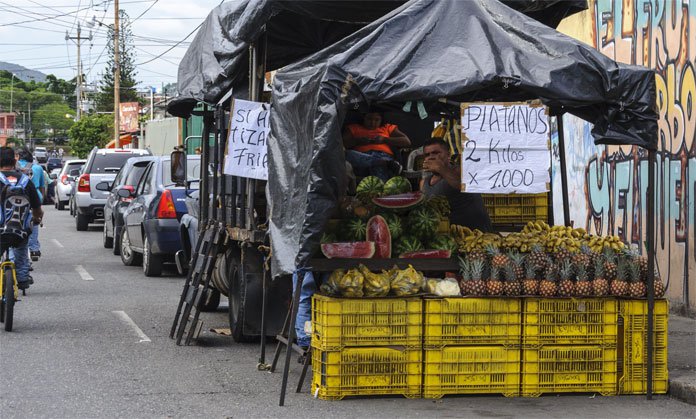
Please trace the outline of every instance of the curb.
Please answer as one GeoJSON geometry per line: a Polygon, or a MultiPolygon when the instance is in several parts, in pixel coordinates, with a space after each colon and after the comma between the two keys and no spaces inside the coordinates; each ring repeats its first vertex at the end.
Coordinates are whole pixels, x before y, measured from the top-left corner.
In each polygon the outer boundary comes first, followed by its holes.
{"type": "Polygon", "coordinates": [[[696,386],[688,383],[677,380],[677,381],[669,380],[669,389],[668,393],[671,398],[677,399],[689,404],[696,405],[696,386]]]}

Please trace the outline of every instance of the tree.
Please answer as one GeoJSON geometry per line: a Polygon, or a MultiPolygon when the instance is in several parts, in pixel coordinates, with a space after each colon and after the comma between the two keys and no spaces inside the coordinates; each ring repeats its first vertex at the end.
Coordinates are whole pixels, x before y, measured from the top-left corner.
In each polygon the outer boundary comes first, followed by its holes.
{"type": "Polygon", "coordinates": [[[72,150],[72,154],[80,158],[85,158],[94,147],[103,147],[108,143],[112,136],[113,126],[113,120],[109,115],[99,114],[90,115],[84,116],[69,129],[69,145],[72,150]]]}
{"type": "MultiPolygon", "coordinates": [[[[123,10],[119,10],[120,18],[119,41],[120,85],[120,93],[119,97],[121,102],[138,102],[137,92],[135,88],[137,83],[135,79],[137,74],[134,62],[135,57],[132,32],[130,28],[130,21],[127,13],[123,10]]],[[[114,36],[114,30],[113,25],[109,25],[107,39],[108,60],[105,72],[100,83],[100,92],[97,97],[97,110],[104,112],[112,112],[114,103],[114,72],[115,66],[113,36],[114,36]]]]}
{"type": "Polygon", "coordinates": [[[60,102],[53,102],[45,105],[37,109],[32,116],[32,125],[36,133],[45,130],[52,132],[53,136],[59,136],[65,133],[73,124],[74,110],[70,108],[67,104],[60,102]]]}

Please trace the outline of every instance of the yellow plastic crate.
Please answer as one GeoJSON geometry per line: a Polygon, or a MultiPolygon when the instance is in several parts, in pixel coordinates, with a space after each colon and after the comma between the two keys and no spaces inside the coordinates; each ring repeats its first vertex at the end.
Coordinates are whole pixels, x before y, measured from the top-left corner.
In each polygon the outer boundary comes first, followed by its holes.
{"type": "Polygon", "coordinates": [[[422,348],[422,300],[418,298],[372,298],[350,299],[328,297],[314,294],[312,305],[312,346],[325,351],[330,350],[339,350],[345,347],[354,346],[403,346],[411,348],[422,348]]]}
{"type": "Polygon", "coordinates": [[[548,221],[548,193],[542,193],[538,194],[482,194],[483,200],[493,224],[522,224],[531,221],[548,221]]]}
{"type": "Polygon", "coordinates": [[[442,299],[425,299],[425,333],[424,344],[428,349],[450,345],[521,345],[521,300],[517,298],[442,298],[442,299]]]}
{"type": "Polygon", "coordinates": [[[616,346],[618,334],[618,300],[611,298],[526,298],[523,319],[523,344],[527,346],[538,345],[581,344],[590,345],[616,346]]]}
{"type": "Polygon", "coordinates": [[[568,345],[570,346],[546,346],[539,348],[523,348],[522,375],[522,395],[526,397],[536,397],[544,393],[585,392],[595,392],[605,395],[617,395],[617,349],[597,346],[568,345]]]}
{"type": "Polygon", "coordinates": [[[509,397],[520,395],[520,349],[501,346],[450,346],[439,349],[425,349],[425,354],[423,386],[423,398],[439,398],[445,395],[458,394],[502,394],[509,397]]]}
{"type": "MultiPolygon", "coordinates": [[[[619,394],[646,394],[647,387],[647,300],[621,300],[620,305],[620,312],[623,331],[622,336],[622,345],[623,351],[619,365],[622,370],[618,388],[619,394]]],[[[668,389],[668,329],[669,307],[667,300],[655,300],[654,317],[653,343],[654,347],[653,370],[653,394],[665,394],[668,389]]]]}
{"type": "Polygon", "coordinates": [[[409,398],[421,398],[422,371],[422,351],[391,347],[356,347],[344,349],[340,351],[324,351],[312,348],[312,366],[313,372],[312,393],[321,399],[330,400],[337,400],[349,396],[394,395],[402,395],[409,398]]]}

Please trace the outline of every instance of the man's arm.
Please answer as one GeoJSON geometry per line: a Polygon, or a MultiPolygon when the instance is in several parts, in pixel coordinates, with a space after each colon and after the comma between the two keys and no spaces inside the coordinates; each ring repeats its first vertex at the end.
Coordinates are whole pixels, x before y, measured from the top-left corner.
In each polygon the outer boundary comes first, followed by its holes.
{"type": "Polygon", "coordinates": [[[458,189],[461,187],[461,169],[457,166],[453,167],[448,164],[444,164],[436,159],[426,159],[423,164],[423,170],[432,172],[437,174],[441,177],[453,188],[458,189]]]}
{"type": "Polygon", "coordinates": [[[343,132],[342,135],[344,147],[347,149],[351,149],[357,146],[368,144],[372,142],[370,139],[362,137],[354,137],[350,129],[346,127],[343,132]]]}
{"type": "Polygon", "coordinates": [[[396,127],[392,132],[388,138],[380,137],[384,143],[388,144],[386,145],[402,148],[411,146],[411,142],[407,135],[402,132],[396,127]]]}

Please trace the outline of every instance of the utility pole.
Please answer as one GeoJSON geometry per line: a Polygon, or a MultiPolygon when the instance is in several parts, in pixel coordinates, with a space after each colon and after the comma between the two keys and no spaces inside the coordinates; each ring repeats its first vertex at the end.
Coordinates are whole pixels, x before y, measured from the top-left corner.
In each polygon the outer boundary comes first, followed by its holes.
{"type": "Polygon", "coordinates": [[[91,41],[93,38],[91,30],[88,37],[81,37],[81,27],[78,21],[77,28],[77,36],[73,37],[69,36],[68,31],[66,31],[65,40],[72,40],[76,42],[77,48],[77,66],[76,99],[76,120],[79,121],[81,117],[82,88],[82,77],[81,54],[81,40],[87,40],[91,41]]]}
{"type": "Polygon", "coordinates": [[[119,0],[114,0],[114,81],[114,139],[116,148],[120,148],[120,68],[119,45],[119,31],[120,27],[119,18],[119,0]]]}

